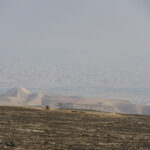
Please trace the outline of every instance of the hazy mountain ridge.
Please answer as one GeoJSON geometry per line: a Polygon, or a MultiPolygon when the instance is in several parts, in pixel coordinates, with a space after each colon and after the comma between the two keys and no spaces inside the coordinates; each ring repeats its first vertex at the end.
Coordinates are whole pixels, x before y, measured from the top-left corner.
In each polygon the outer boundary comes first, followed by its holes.
{"type": "Polygon", "coordinates": [[[0,96],[0,105],[19,106],[43,106],[48,105],[51,107],[61,108],[78,109],[85,109],[101,111],[108,112],[122,113],[131,114],[150,114],[150,106],[134,104],[128,101],[111,99],[93,98],[87,98],[72,96],[49,95],[48,95],[40,93],[32,93],[24,88],[15,88],[1,95],[0,96]]]}
{"type": "Polygon", "coordinates": [[[132,68],[129,70],[127,70],[122,67],[122,69],[118,69],[106,68],[102,67],[98,69],[84,68],[85,69],[77,68],[79,69],[72,68],[68,68],[68,69],[56,66],[45,65],[39,64],[31,64],[23,62],[13,63],[9,62],[0,62],[0,87],[3,92],[14,87],[19,86],[17,87],[23,86],[36,92],[43,91],[41,92],[48,93],[66,95],[70,96],[73,95],[77,96],[96,97],[100,97],[114,99],[125,99],[130,100],[135,103],[148,104],[150,103],[150,90],[148,82],[150,75],[148,71],[146,75],[141,73],[137,68],[134,68],[135,72],[133,74],[132,68]]]}
{"type": "Polygon", "coordinates": [[[148,71],[146,75],[141,73],[138,69],[134,68],[135,72],[132,71],[132,67],[129,71],[129,69],[121,68],[106,68],[102,66],[98,68],[94,69],[95,68],[77,68],[79,69],[73,68],[67,68],[69,69],[54,66],[38,64],[32,64],[32,65],[24,62],[12,63],[11,62],[5,63],[1,63],[0,61],[0,89],[1,87],[5,88],[23,85],[28,88],[40,88],[61,87],[93,87],[114,88],[149,88],[149,84],[147,83],[147,79],[149,79],[150,73],[148,71]]]}

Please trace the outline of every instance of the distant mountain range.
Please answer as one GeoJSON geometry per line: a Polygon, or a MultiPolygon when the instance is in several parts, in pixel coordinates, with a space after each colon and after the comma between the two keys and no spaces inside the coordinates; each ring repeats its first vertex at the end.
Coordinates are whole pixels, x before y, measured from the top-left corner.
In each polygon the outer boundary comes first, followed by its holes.
{"type": "Polygon", "coordinates": [[[141,70],[141,68],[132,68],[128,69],[124,67],[116,68],[108,68],[104,67],[94,68],[86,67],[88,68],[80,68],[80,66],[72,68],[67,68],[61,67],[45,64],[33,64],[26,62],[0,62],[0,88],[12,88],[19,85],[30,88],[44,88],[65,87],[92,87],[113,88],[148,88],[150,87],[148,83],[147,82],[150,78],[150,71],[141,70]],[[146,72],[145,74],[141,72],[146,72]]]}
{"type": "Polygon", "coordinates": [[[100,111],[109,112],[119,113],[134,114],[150,114],[150,106],[146,105],[144,105],[132,104],[131,102],[123,100],[104,99],[96,98],[85,98],[74,96],[68,96],[52,95],[48,95],[40,93],[32,93],[26,89],[24,88],[14,88],[0,95],[0,105],[15,106],[47,106],[59,108],[79,109],[84,109],[100,111]]]}
{"type": "Polygon", "coordinates": [[[119,99],[130,100],[135,103],[144,104],[150,104],[150,90],[149,85],[150,75],[150,71],[147,69],[146,71],[141,69],[140,67],[127,69],[125,67],[115,68],[108,68],[104,67],[94,68],[86,67],[88,68],[80,68],[80,66],[72,68],[66,68],[45,64],[36,64],[25,62],[16,62],[2,61],[0,64],[0,93],[1,93],[14,87],[18,87],[22,86],[27,88],[36,93],[40,92],[47,93],[47,94],[51,93],[55,95],[61,94],[62,95],[72,96],[72,95],[76,96],[87,97],[100,97],[112,99],[119,99]]]}

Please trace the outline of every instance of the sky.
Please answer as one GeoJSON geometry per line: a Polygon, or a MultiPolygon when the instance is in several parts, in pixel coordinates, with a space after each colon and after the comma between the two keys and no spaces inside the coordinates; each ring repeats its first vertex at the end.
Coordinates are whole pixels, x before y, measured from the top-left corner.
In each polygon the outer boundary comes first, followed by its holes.
{"type": "Polygon", "coordinates": [[[8,0],[0,0],[0,59],[3,60],[23,61],[33,63],[43,63],[53,65],[74,67],[72,66],[76,65],[79,67],[91,67],[98,68],[102,65],[105,67],[116,67],[126,66],[127,68],[141,66],[139,67],[147,69],[150,62],[150,46],[149,42],[150,38],[150,4],[149,0],[81,0],[8,0]]]}

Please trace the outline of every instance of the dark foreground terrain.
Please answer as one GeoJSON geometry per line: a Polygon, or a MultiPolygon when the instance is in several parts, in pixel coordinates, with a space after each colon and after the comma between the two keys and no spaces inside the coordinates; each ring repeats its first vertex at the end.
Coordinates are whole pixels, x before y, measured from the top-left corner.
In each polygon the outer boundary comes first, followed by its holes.
{"type": "Polygon", "coordinates": [[[34,108],[12,107],[0,107],[0,150],[8,149],[11,150],[150,150],[150,116],[134,115],[126,115],[106,113],[94,112],[87,111],[61,110],[47,110],[43,108],[39,109],[34,108]]]}

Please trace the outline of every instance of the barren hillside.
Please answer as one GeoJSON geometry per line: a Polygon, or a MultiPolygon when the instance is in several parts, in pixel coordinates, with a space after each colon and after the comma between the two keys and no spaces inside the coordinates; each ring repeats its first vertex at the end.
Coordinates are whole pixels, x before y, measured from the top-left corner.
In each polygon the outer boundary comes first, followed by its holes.
{"type": "Polygon", "coordinates": [[[76,110],[61,110],[63,109],[46,110],[45,108],[5,107],[0,107],[0,149],[15,150],[66,150],[130,150],[148,150],[150,146],[150,116],[134,115],[124,115],[118,114],[97,112],[76,110]]]}
{"type": "Polygon", "coordinates": [[[24,88],[15,88],[0,95],[0,105],[3,106],[45,106],[47,105],[54,108],[76,109],[93,110],[107,112],[123,113],[128,114],[150,114],[150,106],[146,105],[132,104],[131,102],[123,100],[108,99],[96,98],[86,98],[74,96],[70,96],[52,95],[48,95],[40,93],[32,93],[26,89],[24,88]]]}

